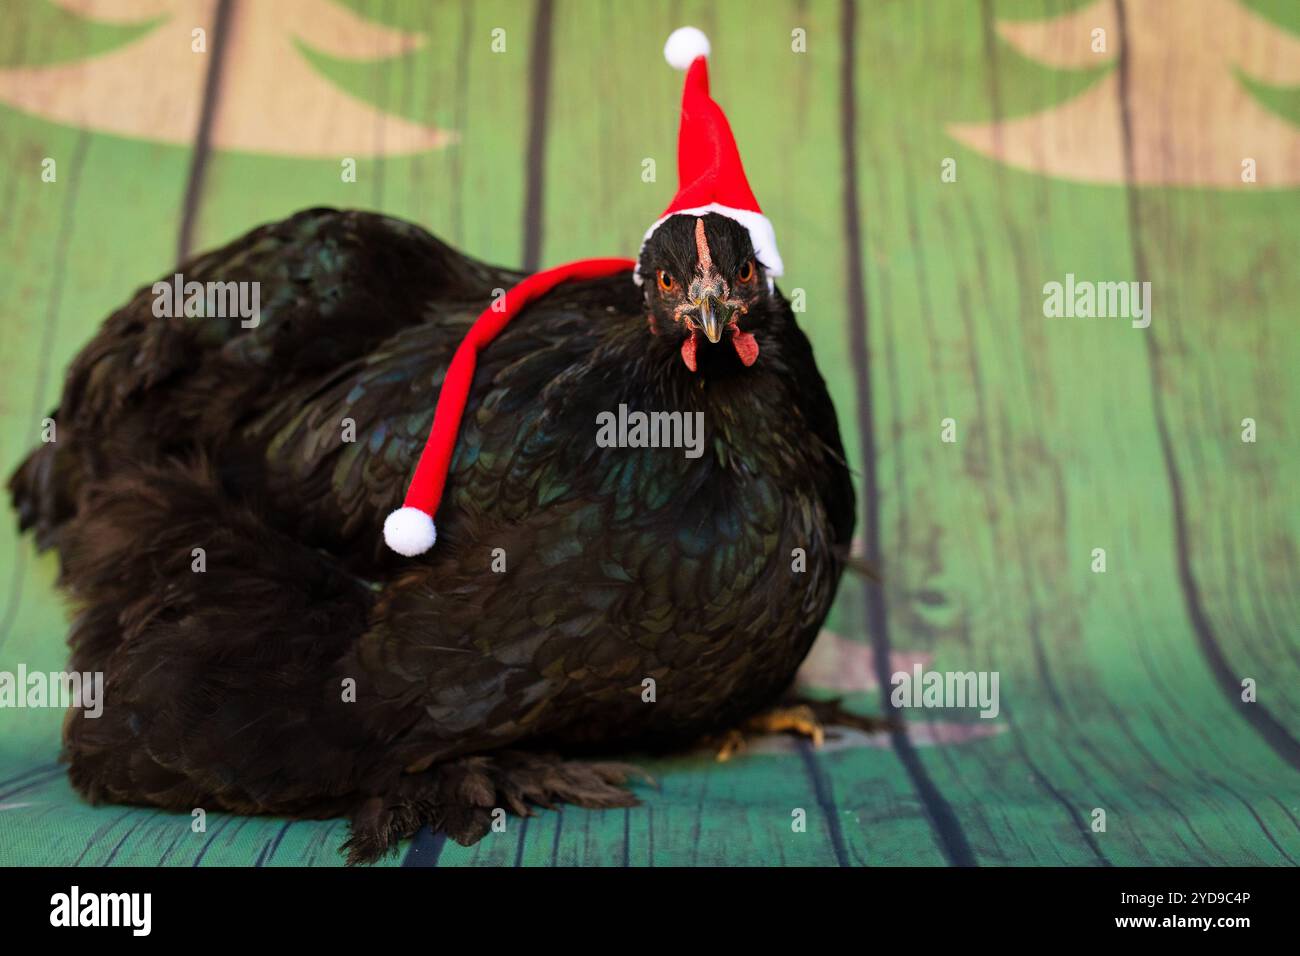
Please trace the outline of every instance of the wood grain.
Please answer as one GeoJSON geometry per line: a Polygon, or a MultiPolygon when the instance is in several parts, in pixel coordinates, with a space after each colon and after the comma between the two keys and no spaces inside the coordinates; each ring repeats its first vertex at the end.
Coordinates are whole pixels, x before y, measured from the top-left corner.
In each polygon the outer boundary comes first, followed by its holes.
{"type": "MultiPolygon", "coordinates": [[[[1126,45],[1134,0],[1101,4],[1114,55],[1045,63],[1027,55],[1045,34],[1068,52],[1092,5],[1084,0],[965,0],[943,5],[824,0],[658,2],[614,7],[591,0],[346,3],[381,35],[419,38],[373,59],[358,59],[332,42],[296,47],[313,84],[285,82],[277,103],[299,103],[319,142],[357,137],[313,105],[313,91],[333,86],[378,118],[357,155],[264,155],[194,138],[179,144],[81,129],[0,105],[0,307],[0,464],[7,474],[31,446],[58,395],[62,370],[109,310],[174,265],[177,242],[198,251],[308,205],[364,206],[414,220],[488,261],[547,265],[583,256],[629,254],[673,193],[680,76],[663,65],[660,46],[671,28],[693,22],[713,38],[712,88],[728,114],[756,193],[778,230],[788,270],[781,289],[806,298],[805,326],[834,399],[859,483],[862,549],[884,569],[883,587],[846,581],[829,624],[870,679],[849,693],[852,707],[882,712],[898,661],[1001,674],[1001,711],[994,732],[955,733],[978,718],[965,711],[908,711],[906,731],[821,752],[780,743],[718,766],[704,753],[645,762],[660,784],[630,811],[542,813],[466,849],[424,833],[387,865],[493,865],[1296,864],[1300,857],[1296,742],[1300,737],[1300,579],[1295,311],[1300,299],[1297,169],[1269,170],[1255,189],[1170,186],[1197,164],[1181,153],[1162,171],[1152,103],[1198,108],[1140,58],[1157,35],[1126,45]],[[1045,318],[1041,287],[1069,273],[1094,281],[1152,281],[1153,325],[1142,331],[1124,320],[1045,318]],[[1099,96],[1117,127],[1072,158],[1098,175],[1062,175],[1053,157],[1072,101],[1099,96]],[[453,144],[403,155],[382,147],[409,127],[455,132],[453,144]],[[1258,704],[1240,701],[1241,679],[1257,680],[1258,704]],[[58,183],[41,182],[40,161],[57,159],[58,183]],[[1241,419],[1257,421],[1258,442],[1241,442],[1241,419]],[[1096,547],[1107,549],[1106,573],[1089,569],[1096,547]],[[939,440],[944,418],[956,421],[957,442],[939,440]],[[790,829],[795,808],[808,812],[807,832],[790,829]],[[357,182],[340,177],[345,158],[357,159],[357,182]],[[956,160],[957,181],[941,181],[943,160],[956,160]],[[1106,810],[1106,831],[1090,828],[1094,808],[1106,810]],[[805,30],[806,53],[791,49],[794,29],[805,30]]],[[[0,711],[0,862],[197,865],[337,865],[346,824],[213,816],[197,835],[188,816],[81,802],[56,762],[60,713],[0,711]]],[[[54,589],[55,565],[0,521],[0,669],[62,666],[67,617],[54,589]]],[[[33,69],[112,53],[151,35],[149,23],[94,21],[36,0],[0,12],[0,68],[33,69]]],[[[1258,32],[1229,39],[1259,54],[1234,94],[1265,110],[1257,85],[1293,75],[1300,11],[1268,0],[1214,0],[1247,11],[1258,32]]],[[[1234,128],[1171,118],[1177,149],[1232,156],[1234,128]]],[[[212,79],[227,122],[252,109],[237,46],[212,79]]],[[[1216,52],[1183,16],[1162,27],[1165,42],[1216,52]]],[[[1273,154],[1285,159],[1296,125],[1273,109],[1273,154]]],[[[116,120],[165,100],[146,86],[116,120]]]]}

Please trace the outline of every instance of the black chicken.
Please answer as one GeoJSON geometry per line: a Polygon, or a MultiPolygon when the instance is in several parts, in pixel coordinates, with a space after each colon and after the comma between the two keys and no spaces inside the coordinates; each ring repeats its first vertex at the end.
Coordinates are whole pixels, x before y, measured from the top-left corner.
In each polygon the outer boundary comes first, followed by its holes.
{"type": "Polygon", "coordinates": [[[371,860],[426,823],[468,843],[488,831],[494,807],[526,814],[533,805],[629,806],[628,766],[600,759],[598,749],[675,746],[745,726],[819,731],[808,710],[778,707],[831,605],[854,525],[854,496],[832,405],[808,344],[741,225],[724,215],[673,215],[651,234],[639,257],[640,287],[625,274],[560,286],[518,316],[480,356],[450,469],[435,548],[415,559],[390,552],[377,534],[420,453],[452,353],[483,306],[520,276],[468,259],[413,225],[372,214],[311,209],[183,265],[187,281],[260,282],[262,313],[255,329],[235,318],[155,317],[148,287],[112,316],[71,366],[57,412],[58,440],[35,451],[9,481],[22,526],[61,555],[62,581],[79,608],[70,638],[73,670],[105,673],[106,704],[100,720],[70,711],[63,742],[73,784],[91,800],[305,816],[351,815],[350,860],[371,860]],[[618,409],[703,413],[705,450],[695,459],[674,448],[598,448],[596,415],[618,409]]]}

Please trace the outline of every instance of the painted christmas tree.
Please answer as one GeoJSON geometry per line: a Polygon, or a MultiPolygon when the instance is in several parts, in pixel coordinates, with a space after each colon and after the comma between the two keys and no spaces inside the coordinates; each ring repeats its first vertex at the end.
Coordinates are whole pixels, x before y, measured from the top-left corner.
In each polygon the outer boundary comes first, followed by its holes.
{"type": "Polygon", "coordinates": [[[356,60],[382,59],[407,54],[419,47],[421,38],[367,21],[332,0],[287,0],[232,4],[222,38],[215,37],[217,0],[54,0],[60,6],[87,19],[132,24],[163,16],[164,22],[138,40],[105,54],[72,63],[0,70],[0,103],[67,125],[170,144],[193,144],[203,109],[212,58],[221,50],[220,84],[212,100],[211,143],[213,148],[302,157],[372,156],[410,153],[440,148],[455,139],[451,133],[384,113],[330,84],[305,60],[298,43],[332,56],[356,60]]]}
{"type": "Polygon", "coordinates": [[[1050,21],[999,23],[999,34],[1022,55],[1059,69],[1083,69],[1109,62],[1117,66],[1078,97],[1045,112],[986,125],[954,124],[948,130],[959,141],[986,156],[1038,173],[1091,182],[1125,181],[1124,99],[1128,105],[1134,180],[1139,183],[1243,188],[1255,176],[1260,184],[1280,187],[1300,184],[1300,129],[1259,104],[1241,77],[1272,86],[1300,85],[1300,40],[1233,0],[1147,0],[1126,4],[1122,38],[1114,2],[1101,1],[1050,21]],[[1127,49],[1127,90],[1121,91],[1118,59],[1121,42],[1127,49]]]}

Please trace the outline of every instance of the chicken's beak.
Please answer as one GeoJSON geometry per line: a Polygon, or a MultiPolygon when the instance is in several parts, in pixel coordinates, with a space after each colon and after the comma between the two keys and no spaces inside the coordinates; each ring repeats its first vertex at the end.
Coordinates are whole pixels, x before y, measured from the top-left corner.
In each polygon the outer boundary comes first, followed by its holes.
{"type": "Polygon", "coordinates": [[[715,344],[720,341],[724,327],[731,314],[731,309],[723,305],[712,295],[706,295],[698,304],[699,319],[701,327],[709,341],[715,344]]]}

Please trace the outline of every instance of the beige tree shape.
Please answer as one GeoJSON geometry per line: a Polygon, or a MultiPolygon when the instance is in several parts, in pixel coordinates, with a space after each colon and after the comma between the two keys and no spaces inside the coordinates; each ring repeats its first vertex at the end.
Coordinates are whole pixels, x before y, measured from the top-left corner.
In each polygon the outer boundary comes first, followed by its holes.
{"type": "MultiPolygon", "coordinates": [[[[1268,86],[1300,85],[1300,40],[1232,0],[1143,0],[1125,5],[1124,41],[1128,50],[1128,99],[1134,179],[1139,183],[1242,188],[1243,161],[1253,159],[1258,183],[1278,187],[1300,184],[1300,130],[1261,106],[1233,73],[1237,70],[1268,86]]],[[[986,156],[1037,173],[1090,182],[1122,182],[1125,178],[1123,122],[1119,72],[1116,68],[1082,94],[1051,110],[991,124],[952,124],[947,131],[960,142],[986,156]]],[[[1116,60],[1120,38],[1113,0],[1100,2],[1048,21],[999,23],[998,33],[1021,54],[1058,69],[1081,69],[1116,60]],[[1093,30],[1105,29],[1107,52],[1093,53],[1093,30]]]]}
{"type": "MultiPolygon", "coordinates": [[[[400,56],[418,48],[422,38],[370,22],[330,0],[273,0],[232,4],[227,27],[221,85],[215,98],[210,140],[214,148],[297,157],[356,157],[413,153],[440,148],[455,140],[453,133],[384,113],[343,91],[319,75],[302,56],[296,41],[333,56],[357,61],[400,56]]],[[[72,63],[0,70],[0,102],[55,122],[114,134],[174,144],[191,144],[198,129],[214,41],[215,0],[55,0],[63,9],[102,22],[133,23],[165,15],[166,21],[137,41],[99,56],[72,63]],[[205,29],[207,53],[193,52],[192,30],[205,29]]]]}

